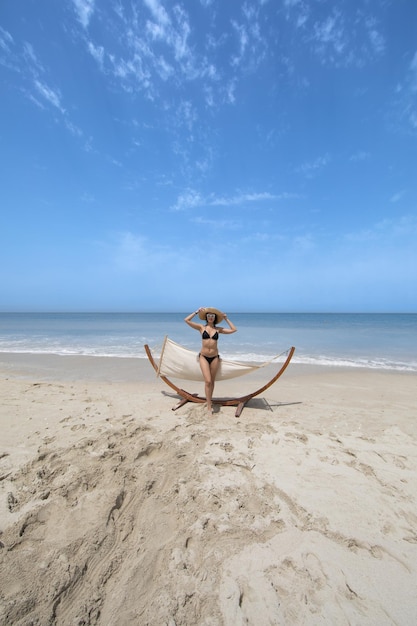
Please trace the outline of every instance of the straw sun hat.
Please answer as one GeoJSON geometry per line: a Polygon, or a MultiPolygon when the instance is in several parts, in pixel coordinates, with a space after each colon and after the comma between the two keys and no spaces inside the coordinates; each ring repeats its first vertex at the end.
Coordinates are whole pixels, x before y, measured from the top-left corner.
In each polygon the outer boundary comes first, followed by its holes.
{"type": "Polygon", "coordinates": [[[216,308],[212,307],[204,307],[198,314],[200,319],[202,320],[206,320],[206,317],[207,313],[212,313],[216,315],[217,317],[217,322],[221,321],[223,318],[223,313],[216,308]]]}

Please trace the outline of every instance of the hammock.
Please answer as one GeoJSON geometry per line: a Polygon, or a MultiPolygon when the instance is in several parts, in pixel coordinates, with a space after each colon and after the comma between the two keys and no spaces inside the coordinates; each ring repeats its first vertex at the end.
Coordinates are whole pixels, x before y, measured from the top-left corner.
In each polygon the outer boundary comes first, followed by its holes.
{"type": "MultiPolygon", "coordinates": [[[[202,381],[203,378],[199,362],[199,357],[198,353],[192,351],[176,343],[166,336],[161,351],[157,375],[195,381],[202,381]]],[[[257,370],[269,364],[282,355],[277,355],[267,362],[258,365],[256,364],[242,363],[228,360],[221,358],[219,367],[216,376],[216,381],[229,379],[247,374],[257,370]]]]}
{"type": "MultiPolygon", "coordinates": [[[[166,337],[161,352],[159,364],[157,364],[148,345],[144,346],[149,361],[159,377],[183,399],[172,410],[179,408],[188,402],[204,403],[205,398],[180,388],[171,381],[168,376],[201,381],[203,379],[198,360],[198,354],[187,349],[174,342],[166,337]]],[[[281,354],[286,354],[285,361],[273,378],[259,389],[246,395],[236,398],[213,398],[213,402],[226,406],[238,406],[234,415],[238,418],[247,402],[267,389],[281,376],[289,364],[296,348],[292,347],[281,354]]],[[[215,380],[224,379],[242,375],[258,369],[273,362],[277,357],[261,365],[253,365],[235,362],[221,359],[221,366],[215,380]]]]}

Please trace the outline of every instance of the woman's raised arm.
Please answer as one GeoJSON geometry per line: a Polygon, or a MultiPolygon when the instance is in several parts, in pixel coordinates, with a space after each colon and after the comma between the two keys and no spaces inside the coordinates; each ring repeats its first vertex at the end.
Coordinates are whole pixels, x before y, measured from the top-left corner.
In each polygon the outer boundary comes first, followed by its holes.
{"type": "Polygon", "coordinates": [[[201,330],[200,329],[202,325],[194,322],[192,320],[193,317],[198,314],[199,310],[197,310],[186,317],[184,320],[188,325],[194,329],[199,330],[201,330]]]}

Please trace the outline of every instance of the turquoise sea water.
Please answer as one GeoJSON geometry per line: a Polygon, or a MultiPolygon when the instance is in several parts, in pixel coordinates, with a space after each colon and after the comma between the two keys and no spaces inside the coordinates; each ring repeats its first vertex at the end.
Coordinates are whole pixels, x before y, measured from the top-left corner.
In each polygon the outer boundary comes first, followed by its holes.
{"type": "MultiPolygon", "coordinates": [[[[228,313],[239,330],[233,335],[220,337],[219,351],[226,358],[249,361],[265,361],[294,345],[297,349],[292,362],[338,366],[366,367],[417,372],[417,314],[380,314],[228,313]]],[[[199,334],[184,323],[185,313],[0,313],[0,352],[147,358],[142,347],[147,342],[154,350],[161,346],[165,335],[187,347],[198,351],[200,344],[199,334]]]]}

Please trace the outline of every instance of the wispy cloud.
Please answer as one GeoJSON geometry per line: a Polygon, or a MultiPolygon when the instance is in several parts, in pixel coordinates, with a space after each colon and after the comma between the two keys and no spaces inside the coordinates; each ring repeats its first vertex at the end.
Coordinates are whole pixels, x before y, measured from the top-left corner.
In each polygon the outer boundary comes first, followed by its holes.
{"type": "Polygon", "coordinates": [[[406,193],[405,190],[402,190],[397,192],[391,196],[390,201],[392,203],[396,203],[400,201],[406,193]]]}
{"type": "Polygon", "coordinates": [[[39,59],[32,45],[28,41],[23,42],[20,49],[15,47],[13,38],[1,28],[0,35],[0,48],[6,51],[13,59],[13,65],[9,65],[9,69],[13,70],[21,75],[23,86],[27,81],[27,86],[22,87],[22,91],[34,102],[43,109],[46,105],[50,105],[62,114],[65,114],[65,109],[62,103],[62,95],[57,87],[52,87],[45,78],[46,71],[42,63],[39,59]]]}
{"type": "Polygon", "coordinates": [[[44,83],[36,79],[34,82],[35,87],[38,93],[42,98],[59,111],[63,114],[66,112],[61,102],[61,95],[59,91],[50,87],[44,83]]]}
{"type": "Polygon", "coordinates": [[[232,53],[231,60],[231,67],[238,68],[244,72],[256,70],[265,58],[267,48],[267,44],[261,23],[261,17],[262,3],[260,4],[245,2],[242,6],[241,14],[235,19],[231,19],[231,25],[235,34],[237,43],[237,49],[232,53]]]}
{"type": "Polygon", "coordinates": [[[417,130],[417,103],[416,99],[417,87],[417,51],[413,57],[410,66],[408,74],[407,81],[409,93],[409,104],[407,108],[408,114],[408,119],[411,127],[415,130],[417,130]]]}
{"type": "Polygon", "coordinates": [[[15,42],[9,33],[0,27],[0,62],[9,70],[19,75],[21,84],[21,93],[41,110],[52,112],[55,120],[60,120],[71,134],[80,138],[83,136],[81,129],[71,120],[65,107],[61,90],[55,84],[51,84],[50,73],[42,62],[33,45],[29,41],[24,41],[20,44],[15,42]],[[6,58],[1,58],[2,51],[6,58]]]}
{"type": "Polygon", "coordinates": [[[232,22],[232,26],[236,32],[238,40],[238,52],[232,57],[231,61],[231,65],[236,67],[240,64],[245,54],[248,44],[248,35],[245,26],[239,24],[233,20],[232,22]]]}
{"type": "Polygon", "coordinates": [[[3,52],[10,53],[11,51],[11,46],[13,45],[14,41],[12,35],[7,31],[0,26],[0,48],[3,52]]]}
{"type": "Polygon", "coordinates": [[[410,87],[413,92],[417,92],[417,50],[414,54],[414,55],[410,64],[409,75],[409,81],[410,87]]]}
{"type": "Polygon", "coordinates": [[[244,193],[233,196],[223,196],[210,198],[209,202],[210,206],[232,206],[248,204],[255,202],[264,202],[274,200],[280,201],[283,200],[292,200],[300,197],[298,194],[285,192],[280,194],[273,194],[266,191],[255,193],[244,193]]]}
{"type": "Polygon", "coordinates": [[[201,195],[197,192],[189,188],[179,195],[176,202],[171,208],[176,211],[180,211],[190,209],[204,205],[204,201],[201,195]]]}
{"type": "Polygon", "coordinates": [[[409,132],[410,128],[414,133],[417,129],[417,100],[416,96],[417,92],[417,50],[406,67],[403,80],[396,85],[393,105],[393,109],[396,117],[395,124],[401,127],[405,125],[409,132]]]}
{"type": "Polygon", "coordinates": [[[241,222],[235,220],[225,219],[207,218],[199,216],[192,219],[192,222],[204,226],[208,226],[216,229],[227,230],[237,230],[243,227],[242,226],[241,222]]]}
{"type": "Polygon", "coordinates": [[[124,274],[138,274],[145,275],[156,284],[161,271],[166,275],[170,272],[177,275],[186,267],[190,267],[190,263],[196,256],[196,252],[188,245],[182,250],[176,246],[162,245],[158,241],[150,239],[142,234],[127,231],[114,234],[110,241],[103,242],[99,244],[106,256],[106,260],[115,270],[124,274]]]}
{"type": "Polygon", "coordinates": [[[176,113],[176,120],[179,126],[185,126],[191,132],[198,116],[197,113],[196,108],[193,103],[189,100],[181,100],[178,105],[176,113]]]}
{"type": "Polygon", "coordinates": [[[275,232],[271,230],[267,232],[263,231],[254,231],[244,236],[241,240],[243,244],[248,245],[246,244],[261,245],[263,249],[263,247],[268,244],[275,246],[279,243],[287,242],[288,239],[287,236],[279,232],[275,232]]]}
{"type": "Polygon", "coordinates": [[[254,203],[262,203],[268,201],[279,201],[296,199],[300,197],[299,194],[284,192],[280,194],[272,194],[269,192],[243,193],[238,193],[234,195],[226,196],[220,196],[213,194],[205,196],[192,189],[188,189],[180,195],[172,209],[175,210],[185,210],[198,207],[221,207],[242,206],[254,203]]]}
{"type": "Polygon", "coordinates": [[[88,27],[91,17],[94,11],[95,0],[72,0],[79,20],[83,27],[86,28],[88,27]]]}
{"type": "Polygon", "coordinates": [[[378,21],[372,13],[366,11],[366,6],[354,11],[342,2],[335,8],[334,3],[326,3],[330,7],[326,16],[326,4],[324,3],[320,17],[317,17],[317,11],[313,11],[310,5],[303,0],[285,0],[286,17],[288,21],[293,23],[295,28],[298,32],[298,36],[325,65],[333,65],[341,67],[354,66],[362,66],[381,57],[386,52],[386,42],[378,21]]]}
{"type": "Polygon", "coordinates": [[[347,233],[344,237],[346,241],[355,242],[378,242],[383,243],[387,242],[391,243],[400,239],[406,242],[413,243],[417,234],[417,217],[413,215],[403,215],[396,218],[385,218],[367,228],[358,231],[347,233]]]}
{"type": "Polygon", "coordinates": [[[300,173],[304,175],[308,178],[311,178],[316,175],[328,165],[331,161],[331,157],[327,154],[326,155],[320,156],[310,161],[304,163],[296,169],[296,172],[300,173]]]}
{"type": "Polygon", "coordinates": [[[211,197],[208,202],[209,206],[223,206],[225,207],[230,206],[243,205],[255,202],[262,202],[270,200],[275,200],[280,198],[268,192],[260,192],[258,193],[250,193],[238,194],[233,196],[211,197]]]}
{"type": "Polygon", "coordinates": [[[366,151],[360,150],[350,156],[349,160],[353,162],[362,162],[368,160],[370,157],[370,153],[366,151]]]}
{"type": "MultiPolygon", "coordinates": [[[[103,11],[96,13],[102,27],[98,35],[87,28],[94,9],[94,3],[86,0],[73,0],[79,20],[83,27],[86,48],[98,64],[102,71],[117,78],[121,87],[131,93],[140,92],[153,102],[161,102],[167,86],[170,90],[170,102],[177,93],[181,93],[184,83],[195,82],[195,97],[212,107],[224,104],[233,105],[237,98],[237,87],[241,78],[248,70],[253,71],[263,62],[268,48],[268,39],[262,29],[262,4],[246,2],[238,6],[222,31],[213,33],[218,24],[212,18],[198,24],[192,21],[187,3],[181,2],[169,5],[157,0],[145,0],[139,5],[116,5],[112,8],[113,14],[103,11]]],[[[209,10],[210,2],[202,2],[200,10],[209,10]]]]}
{"type": "Polygon", "coordinates": [[[330,16],[329,14],[323,21],[314,23],[313,36],[312,38],[320,55],[333,57],[333,55],[339,56],[346,51],[347,44],[346,40],[345,29],[342,13],[335,8],[330,16]]]}
{"type": "Polygon", "coordinates": [[[293,248],[299,253],[308,253],[317,248],[317,243],[314,238],[312,234],[308,233],[309,234],[299,235],[293,238],[293,248]]]}
{"type": "Polygon", "coordinates": [[[113,257],[117,267],[125,271],[130,271],[138,269],[145,269],[150,260],[149,247],[149,243],[145,237],[126,232],[118,235],[114,244],[113,257]]]}
{"type": "Polygon", "coordinates": [[[93,58],[94,58],[102,70],[103,67],[105,50],[104,52],[104,46],[95,46],[90,40],[87,45],[88,46],[88,50],[93,58]]]}
{"type": "Polygon", "coordinates": [[[20,73],[22,72],[21,63],[17,50],[15,41],[11,34],[0,26],[0,65],[10,71],[20,73]]]}
{"type": "Polygon", "coordinates": [[[384,53],[386,49],[386,42],[384,37],[380,31],[378,30],[378,26],[375,18],[371,16],[365,22],[365,24],[371,47],[377,56],[378,56],[384,53]]]}

